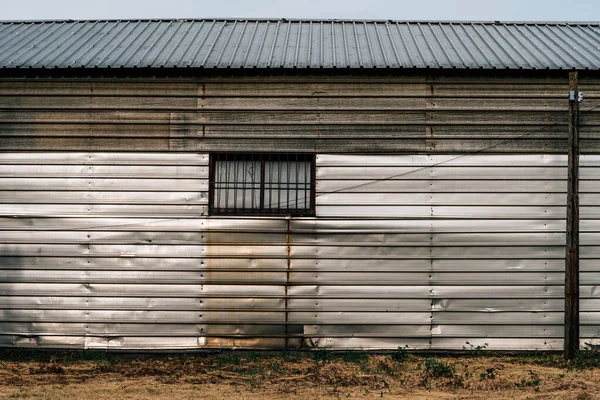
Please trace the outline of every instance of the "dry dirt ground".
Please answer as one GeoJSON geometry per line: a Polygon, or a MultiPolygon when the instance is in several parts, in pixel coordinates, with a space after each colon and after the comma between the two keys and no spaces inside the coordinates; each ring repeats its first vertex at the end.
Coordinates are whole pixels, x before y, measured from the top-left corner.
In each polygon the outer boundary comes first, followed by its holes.
{"type": "Polygon", "coordinates": [[[579,359],[573,363],[564,363],[559,355],[536,355],[500,356],[473,354],[451,357],[416,356],[400,351],[388,354],[336,353],[319,351],[314,353],[291,353],[279,354],[226,352],[215,354],[156,356],[129,356],[85,352],[71,353],[21,352],[0,354],[0,399],[272,399],[550,399],[600,399],[600,357],[596,355],[579,359]]]}

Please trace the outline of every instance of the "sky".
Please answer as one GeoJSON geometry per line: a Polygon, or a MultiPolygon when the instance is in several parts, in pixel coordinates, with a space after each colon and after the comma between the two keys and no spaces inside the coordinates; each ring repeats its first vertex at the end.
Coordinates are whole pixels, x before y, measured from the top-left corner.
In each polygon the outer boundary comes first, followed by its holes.
{"type": "Polygon", "coordinates": [[[79,19],[117,19],[160,18],[175,19],[224,17],[231,18],[294,18],[319,19],[378,19],[411,20],[544,21],[600,21],[600,0],[377,0],[160,0],[0,0],[0,20],[79,19]]]}

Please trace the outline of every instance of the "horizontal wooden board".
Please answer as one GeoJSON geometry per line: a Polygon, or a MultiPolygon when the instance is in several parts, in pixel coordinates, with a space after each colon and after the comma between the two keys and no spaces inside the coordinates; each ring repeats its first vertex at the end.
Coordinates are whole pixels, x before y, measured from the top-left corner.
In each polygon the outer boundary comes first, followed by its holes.
{"type": "Polygon", "coordinates": [[[174,80],[167,81],[158,79],[119,79],[115,80],[110,78],[98,79],[70,79],[61,78],[57,79],[38,79],[34,81],[27,79],[0,79],[0,90],[4,95],[19,96],[38,96],[42,95],[49,96],[82,96],[86,97],[97,96],[117,96],[121,97],[134,96],[158,97],[163,96],[184,96],[197,97],[199,88],[197,83],[192,81],[174,80]]]}
{"type": "Polygon", "coordinates": [[[395,96],[401,95],[406,96],[410,95],[421,96],[427,92],[423,77],[406,79],[405,82],[394,83],[390,81],[378,83],[360,82],[343,82],[322,83],[300,82],[296,83],[290,82],[283,83],[275,82],[265,84],[260,82],[234,83],[205,83],[203,95],[208,96],[251,96],[255,97],[282,96],[296,96],[300,95],[309,96],[395,96]]]}

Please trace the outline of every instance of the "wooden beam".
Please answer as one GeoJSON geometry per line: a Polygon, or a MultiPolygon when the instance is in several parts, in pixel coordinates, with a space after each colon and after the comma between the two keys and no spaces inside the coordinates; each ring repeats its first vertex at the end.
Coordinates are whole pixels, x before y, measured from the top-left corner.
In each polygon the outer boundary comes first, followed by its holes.
{"type": "Polygon", "coordinates": [[[564,358],[571,361],[577,354],[579,349],[579,242],[579,132],[578,72],[569,72],[569,108],[568,151],[568,177],[567,200],[566,249],[565,300],[565,325],[564,358]]]}

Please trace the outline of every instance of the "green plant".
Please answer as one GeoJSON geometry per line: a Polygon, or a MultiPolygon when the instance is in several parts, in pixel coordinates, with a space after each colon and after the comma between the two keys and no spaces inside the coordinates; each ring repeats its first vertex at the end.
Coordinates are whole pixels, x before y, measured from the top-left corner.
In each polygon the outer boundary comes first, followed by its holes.
{"type": "Polygon", "coordinates": [[[587,342],[586,341],[584,348],[578,352],[575,358],[568,363],[568,368],[573,369],[589,369],[596,368],[600,367],[600,346],[587,342]]]}
{"type": "Polygon", "coordinates": [[[231,351],[225,351],[220,353],[219,353],[216,360],[217,365],[221,366],[225,365],[240,364],[241,360],[240,356],[237,354],[231,351]]]}
{"type": "Polygon", "coordinates": [[[324,364],[330,361],[331,356],[330,352],[324,349],[318,349],[314,351],[313,350],[312,355],[313,359],[318,366],[320,363],[324,364]]]}
{"type": "Polygon", "coordinates": [[[480,378],[481,380],[490,379],[495,379],[496,377],[496,373],[495,375],[496,369],[495,367],[489,367],[491,368],[487,368],[485,372],[483,372],[480,374],[480,378]]]}
{"type": "Polygon", "coordinates": [[[537,390],[539,390],[539,387],[541,383],[541,379],[540,378],[537,374],[530,370],[528,379],[522,379],[520,382],[516,384],[516,387],[521,388],[529,387],[533,387],[537,390]]]}
{"type": "Polygon", "coordinates": [[[264,371],[263,367],[257,366],[249,366],[245,367],[240,367],[236,368],[233,370],[234,372],[242,375],[249,376],[261,375],[265,372],[264,371]]]}
{"type": "Polygon", "coordinates": [[[292,362],[301,360],[301,359],[306,356],[298,352],[292,351],[287,351],[280,355],[280,359],[281,358],[285,361],[292,362]]]}
{"type": "Polygon", "coordinates": [[[451,385],[457,387],[464,386],[464,376],[456,374],[456,368],[455,366],[444,361],[440,361],[430,358],[425,360],[422,368],[424,372],[421,378],[421,385],[422,385],[428,388],[433,380],[443,378],[447,380],[442,382],[442,383],[451,385]]]}
{"type": "Polygon", "coordinates": [[[403,347],[405,348],[398,347],[398,349],[392,353],[391,352],[391,357],[393,361],[399,362],[403,362],[409,359],[408,348],[408,346],[403,347]]]}
{"type": "Polygon", "coordinates": [[[340,358],[345,362],[357,364],[360,364],[368,360],[368,355],[364,353],[349,351],[347,352],[341,353],[340,358]]]}
{"type": "Polygon", "coordinates": [[[489,343],[485,343],[482,345],[474,345],[467,341],[465,346],[463,346],[463,350],[464,350],[469,354],[473,356],[479,356],[483,355],[484,351],[489,347],[489,343]]]}
{"type": "Polygon", "coordinates": [[[433,358],[429,358],[424,361],[423,369],[426,375],[430,377],[443,378],[450,378],[454,377],[456,371],[455,366],[443,361],[439,361],[433,358]]]}
{"type": "Polygon", "coordinates": [[[98,373],[113,372],[115,372],[117,369],[115,365],[114,360],[99,360],[94,362],[94,371],[98,373]]]}
{"type": "Polygon", "coordinates": [[[279,359],[271,359],[269,363],[269,370],[272,374],[277,375],[282,375],[286,372],[285,371],[279,359]]]}
{"type": "Polygon", "coordinates": [[[262,355],[258,352],[253,350],[249,352],[248,352],[245,358],[246,358],[248,362],[256,362],[260,360],[262,355]]]}
{"type": "Polygon", "coordinates": [[[366,353],[355,352],[349,351],[351,352],[345,352],[341,354],[340,358],[345,362],[359,365],[361,369],[364,373],[370,373],[369,361],[369,357],[366,353]]]}

